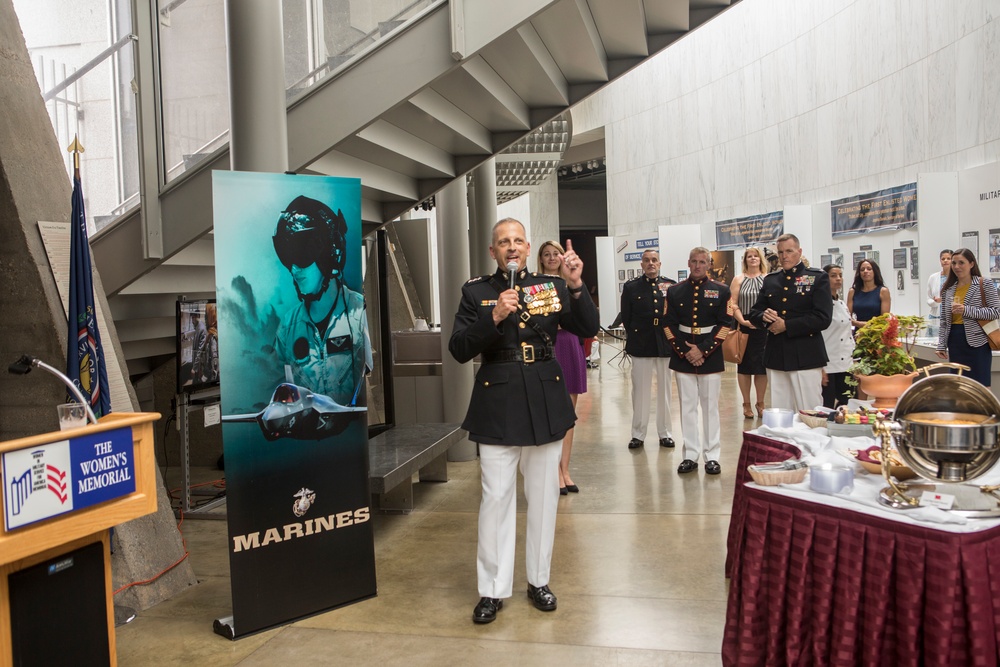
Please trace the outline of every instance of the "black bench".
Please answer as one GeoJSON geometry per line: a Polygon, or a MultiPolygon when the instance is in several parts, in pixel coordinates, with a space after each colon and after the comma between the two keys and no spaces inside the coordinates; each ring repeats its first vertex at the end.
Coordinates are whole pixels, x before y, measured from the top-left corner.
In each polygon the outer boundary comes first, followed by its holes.
{"type": "Polygon", "coordinates": [[[412,475],[419,471],[419,481],[447,482],[447,450],[467,434],[458,424],[418,424],[398,425],[374,437],[369,440],[369,470],[370,488],[378,509],[383,511],[409,513],[413,508],[412,475]]]}

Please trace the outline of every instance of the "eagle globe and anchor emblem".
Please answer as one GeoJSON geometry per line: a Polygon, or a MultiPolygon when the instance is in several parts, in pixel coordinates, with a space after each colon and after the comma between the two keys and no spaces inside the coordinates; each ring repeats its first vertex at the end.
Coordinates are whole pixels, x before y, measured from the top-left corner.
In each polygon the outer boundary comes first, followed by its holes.
{"type": "Polygon", "coordinates": [[[293,496],[297,499],[293,502],[292,511],[296,517],[302,517],[307,513],[316,498],[316,494],[313,490],[303,487],[293,496]]]}

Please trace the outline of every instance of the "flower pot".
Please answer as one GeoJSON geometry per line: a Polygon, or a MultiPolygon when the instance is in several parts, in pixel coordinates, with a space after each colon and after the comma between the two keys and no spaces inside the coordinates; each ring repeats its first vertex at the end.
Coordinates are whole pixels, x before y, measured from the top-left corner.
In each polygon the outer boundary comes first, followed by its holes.
{"type": "Polygon", "coordinates": [[[873,406],[877,408],[894,408],[898,399],[912,384],[918,373],[914,372],[907,374],[900,374],[888,376],[878,374],[870,375],[856,375],[861,390],[870,397],[874,398],[873,406]]]}

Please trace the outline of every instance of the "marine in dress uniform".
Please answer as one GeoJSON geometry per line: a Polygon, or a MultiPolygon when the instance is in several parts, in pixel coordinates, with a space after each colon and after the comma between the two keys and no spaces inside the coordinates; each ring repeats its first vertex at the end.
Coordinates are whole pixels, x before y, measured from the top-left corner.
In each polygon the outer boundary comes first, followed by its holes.
{"type": "Polygon", "coordinates": [[[720,447],[719,399],[724,361],[721,350],[723,342],[734,326],[729,288],[708,278],[711,255],[708,249],[698,246],[688,255],[689,278],[668,288],[664,333],[674,353],[669,361],[678,386],[683,442],[683,460],[677,470],[682,474],[697,470],[699,460],[703,454],[706,474],[718,474],[722,471],[718,462],[720,447]],[[704,432],[704,440],[699,429],[698,418],[699,405],[701,409],[704,432]]]}
{"type": "Polygon", "coordinates": [[[662,447],[674,448],[674,442],[670,430],[670,371],[668,365],[670,353],[663,331],[663,317],[667,288],[676,282],[659,275],[660,265],[659,252],[647,249],[642,256],[643,275],[625,283],[622,291],[620,316],[626,332],[625,352],[632,358],[631,380],[633,414],[629,449],[641,448],[644,444],[650,412],[652,376],[655,370],[657,377],[657,433],[662,447]]]}
{"type": "Polygon", "coordinates": [[[575,424],[576,415],[566,389],[562,370],[552,351],[559,326],[583,338],[595,335],[600,325],[595,307],[581,280],[582,263],[569,244],[563,258],[562,277],[528,272],[524,267],[530,252],[522,224],[506,218],[495,225],[490,252],[500,268],[494,275],[474,278],[465,284],[448,350],[462,364],[481,354],[482,360],[463,427],[480,447],[482,494],[479,519],[477,570],[480,599],[472,615],[475,623],[493,622],[505,599],[512,594],[515,547],[517,468],[522,472],[527,503],[526,560],[528,595],[537,608],[547,612],[556,609],[556,598],[548,587],[559,490],[558,469],[564,433],[575,424]],[[514,289],[510,289],[506,265],[513,260],[518,266],[514,289]]]}
{"type": "Polygon", "coordinates": [[[828,358],[822,333],[830,324],[832,316],[832,297],[827,274],[819,269],[806,268],[801,261],[802,252],[797,238],[789,233],[779,237],[777,247],[781,269],[766,276],[756,302],[748,318],[755,326],[767,329],[768,333],[764,356],[771,393],[773,407],[796,410],[811,409],[822,404],[821,388],[823,367],[827,364],[828,358]]]}

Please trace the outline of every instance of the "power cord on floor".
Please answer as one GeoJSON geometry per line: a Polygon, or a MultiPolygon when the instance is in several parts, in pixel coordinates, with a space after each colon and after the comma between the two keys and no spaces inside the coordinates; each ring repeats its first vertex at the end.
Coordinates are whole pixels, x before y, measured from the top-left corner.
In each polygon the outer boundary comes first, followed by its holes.
{"type": "Polygon", "coordinates": [[[113,592],[113,596],[125,590],[134,586],[147,585],[154,582],[177,566],[189,556],[189,552],[181,529],[184,519],[182,511],[177,526],[182,538],[182,544],[184,551],[183,555],[173,563],[149,579],[134,582],[124,585],[113,592]]]}

